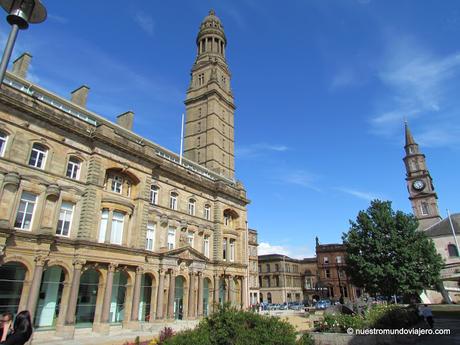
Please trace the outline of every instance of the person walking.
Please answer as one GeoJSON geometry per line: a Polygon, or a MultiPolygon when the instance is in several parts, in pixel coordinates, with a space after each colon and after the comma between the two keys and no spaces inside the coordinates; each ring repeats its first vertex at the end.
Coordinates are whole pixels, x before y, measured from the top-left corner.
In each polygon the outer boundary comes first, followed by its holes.
{"type": "MultiPolygon", "coordinates": [[[[30,312],[26,310],[18,313],[14,321],[13,328],[12,332],[6,336],[5,340],[3,340],[3,334],[0,344],[3,345],[24,345],[30,338],[32,334],[32,325],[30,312]]],[[[3,325],[3,333],[8,332],[9,326],[6,322],[3,325]]]]}
{"type": "Polygon", "coordinates": [[[422,311],[422,314],[428,324],[431,329],[433,329],[434,325],[434,321],[433,317],[432,310],[426,303],[422,311]]]}

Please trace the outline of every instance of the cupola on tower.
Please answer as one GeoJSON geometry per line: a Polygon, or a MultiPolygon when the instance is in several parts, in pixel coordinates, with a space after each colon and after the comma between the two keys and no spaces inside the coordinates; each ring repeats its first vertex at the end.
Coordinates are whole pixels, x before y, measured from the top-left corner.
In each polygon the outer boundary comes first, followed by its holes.
{"type": "Polygon", "coordinates": [[[234,179],[234,114],[235,108],[234,101],[230,86],[231,75],[226,60],[226,51],[227,41],[222,23],[212,9],[202,22],[196,41],[197,47],[197,56],[191,71],[191,82],[187,91],[185,103],[186,109],[186,117],[184,143],[184,156],[228,178],[234,179]]]}

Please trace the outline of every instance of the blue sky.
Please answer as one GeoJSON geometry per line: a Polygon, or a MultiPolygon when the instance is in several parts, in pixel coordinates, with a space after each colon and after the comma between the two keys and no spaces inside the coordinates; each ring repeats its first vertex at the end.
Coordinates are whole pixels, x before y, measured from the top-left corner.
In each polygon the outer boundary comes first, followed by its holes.
{"type": "MultiPolygon", "coordinates": [[[[87,108],[113,120],[119,114],[128,110],[135,111],[134,131],[174,151],[179,152],[180,122],[190,70],[195,58],[195,40],[199,25],[210,8],[214,8],[223,22],[228,40],[227,57],[232,73],[232,85],[237,106],[235,118],[237,176],[245,185],[252,203],[248,208],[250,226],[258,229],[262,252],[276,251],[297,257],[313,255],[315,235],[322,243],[337,242],[359,210],[367,208],[372,198],[392,200],[394,208],[411,211],[405,184],[405,172],[403,162],[403,119],[407,118],[415,138],[426,156],[439,198],[440,211],[445,217],[445,208],[459,212],[460,124],[460,2],[452,0],[398,1],[388,0],[284,1],[265,0],[215,1],[124,1],[116,0],[108,1],[44,0],[50,14],[47,21],[20,33],[13,57],[27,50],[33,55],[30,79],[64,97],[83,83],[91,87],[87,108]]],[[[2,47],[10,26],[3,20],[0,26],[2,47]]]]}

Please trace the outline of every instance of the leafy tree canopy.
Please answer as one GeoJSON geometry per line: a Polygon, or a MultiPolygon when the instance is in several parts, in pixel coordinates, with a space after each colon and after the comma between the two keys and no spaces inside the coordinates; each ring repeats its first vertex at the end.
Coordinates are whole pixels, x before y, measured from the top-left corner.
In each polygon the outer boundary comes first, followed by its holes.
{"type": "Polygon", "coordinates": [[[343,234],[343,240],[346,247],[346,270],[355,286],[364,287],[369,294],[381,294],[387,296],[409,294],[418,294],[424,289],[436,285],[439,281],[443,261],[441,257],[436,251],[434,244],[422,231],[417,231],[418,222],[414,216],[400,211],[393,211],[390,201],[373,200],[369,208],[365,211],[360,211],[355,221],[350,221],[351,226],[348,232],[343,234]]]}

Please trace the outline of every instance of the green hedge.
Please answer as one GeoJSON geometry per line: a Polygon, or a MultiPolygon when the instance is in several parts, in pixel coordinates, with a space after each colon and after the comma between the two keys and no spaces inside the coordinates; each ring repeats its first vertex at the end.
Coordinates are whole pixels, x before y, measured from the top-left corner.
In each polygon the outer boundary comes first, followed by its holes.
{"type": "Polygon", "coordinates": [[[371,328],[388,329],[407,328],[416,324],[419,320],[418,311],[413,307],[405,307],[397,305],[375,305],[365,311],[364,315],[325,314],[324,321],[320,326],[318,330],[328,332],[345,332],[347,328],[360,329],[371,328]]]}
{"type": "Polygon", "coordinates": [[[182,331],[164,342],[164,345],[272,345],[310,345],[314,343],[308,341],[310,335],[304,335],[296,343],[296,333],[293,326],[287,322],[275,317],[264,316],[251,312],[239,311],[228,306],[224,306],[215,313],[201,321],[199,325],[193,330],[182,331]]]}

